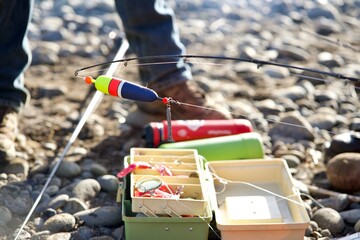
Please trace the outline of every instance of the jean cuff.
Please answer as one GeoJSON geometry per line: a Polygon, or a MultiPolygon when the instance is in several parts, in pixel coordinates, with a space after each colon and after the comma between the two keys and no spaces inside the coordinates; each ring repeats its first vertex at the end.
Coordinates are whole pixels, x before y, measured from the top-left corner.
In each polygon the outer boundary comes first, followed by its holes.
{"type": "Polygon", "coordinates": [[[0,99],[0,107],[9,107],[13,109],[17,112],[21,112],[23,110],[24,106],[24,104],[20,102],[13,101],[4,99],[0,99]]]}

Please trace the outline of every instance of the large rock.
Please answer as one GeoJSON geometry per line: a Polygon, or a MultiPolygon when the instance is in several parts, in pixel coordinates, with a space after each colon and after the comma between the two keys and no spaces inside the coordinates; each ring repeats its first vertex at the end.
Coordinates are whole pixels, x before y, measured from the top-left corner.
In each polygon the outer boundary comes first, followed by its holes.
{"type": "Polygon", "coordinates": [[[353,192],[360,191],[360,153],[342,153],[337,155],[330,160],[327,165],[327,177],[332,185],[336,188],[342,191],[349,192],[353,192]]]}

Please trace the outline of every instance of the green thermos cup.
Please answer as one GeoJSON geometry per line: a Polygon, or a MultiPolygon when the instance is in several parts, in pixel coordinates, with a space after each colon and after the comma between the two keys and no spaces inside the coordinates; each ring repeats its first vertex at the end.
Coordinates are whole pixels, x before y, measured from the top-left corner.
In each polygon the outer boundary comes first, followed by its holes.
{"type": "Polygon", "coordinates": [[[244,133],[218,137],[202,139],[185,141],[182,142],[166,143],[160,145],[159,148],[166,149],[197,149],[198,153],[204,157],[207,161],[216,160],[227,160],[250,159],[262,159],[264,156],[264,148],[263,143],[261,137],[258,133],[254,132],[244,133]]]}

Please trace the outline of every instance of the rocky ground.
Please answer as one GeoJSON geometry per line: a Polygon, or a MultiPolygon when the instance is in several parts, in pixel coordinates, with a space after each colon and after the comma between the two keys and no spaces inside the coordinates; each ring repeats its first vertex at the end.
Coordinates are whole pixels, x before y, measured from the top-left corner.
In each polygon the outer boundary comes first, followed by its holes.
{"type": "MultiPolygon", "coordinates": [[[[210,65],[206,61],[202,63],[192,63],[196,81],[207,91],[214,100],[228,108],[236,118],[247,118],[253,123],[255,130],[262,136],[267,157],[281,157],[286,160],[300,190],[304,193],[303,198],[311,220],[309,228],[304,232],[304,239],[324,239],[339,238],[360,232],[360,206],[358,198],[349,196],[360,196],[360,137],[359,88],[351,82],[328,77],[323,75],[266,66],[258,68],[254,65],[239,62],[223,61],[221,66],[210,65]],[[344,194],[320,194],[305,186],[310,185],[344,194]]],[[[115,12],[112,1],[99,1],[37,0],[29,35],[33,52],[33,63],[26,75],[26,84],[32,96],[20,119],[21,134],[17,140],[17,160],[0,168],[0,239],[13,239],[41,190],[56,160],[66,144],[93,92],[82,80],[74,76],[74,71],[78,68],[112,59],[121,38],[121,23],[115,12]]],[[[238,1],[186,0],[177,2],[170,1],[176,12],[181,36],[189,54],[220,55],[231,57],[256,58],[340,73],[360,78],[360,34],[358,30],[360,14],[360,0],[250,1],[238,1]]],[[[130,147],[143,147],[142,130],[132,127],[124,122],[133,102],[105,96],[96,111],[90,118],[48,187],[39,205],[18,239],[120,239],[124,231],[121,215],[121,206],[115,202],[118,179],[115,174],[121,169],[124,156],[128,155],[130,147]]],[[[136,81],[136,65],[121,68],[122,73],[129,81],[136,81]]],[[[215,235],[210,234],[208,239],[217,239],[215,235]]]]}

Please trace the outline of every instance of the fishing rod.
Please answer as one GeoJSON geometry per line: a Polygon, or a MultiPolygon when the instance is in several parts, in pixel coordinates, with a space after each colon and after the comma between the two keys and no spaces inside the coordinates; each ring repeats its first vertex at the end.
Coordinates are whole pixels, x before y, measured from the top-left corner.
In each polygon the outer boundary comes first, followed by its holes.
{"type": "Polygon", "coordinates": [[[356,83],[360,83],[360,78],[347,76],[343,74],[304,67],[287,64],[280,63],[271,61],[267,61],[251,58],[242,58],[221,56],[203,55],[188,55],[160,55],[152,56],[134,57],[100,63],[92,65],[77,69],[74,73],[75,76],[79,76],[80,72],[97,67],[103,66],[114,63],[123,63],[126,68],[129,62],[136,61],[142,63],[146,63],[146,61],[154,61],[158,64],[162,63],[159,61],[167,61],[177,59],[181,59],[185,62],[189,59],[203,59],[222,60],[226,60],[240,62],[245,62],[257,65],[257,68],[268,65],[269,66],[274,66],[279,67],[296,70],[306,71],[320,74],[324,75],[338,79],[349,81],[356,83]]]}

